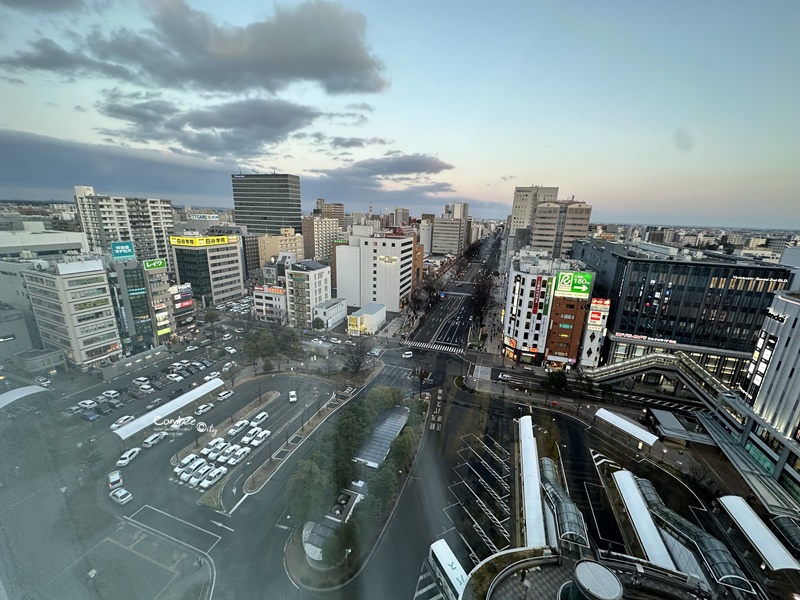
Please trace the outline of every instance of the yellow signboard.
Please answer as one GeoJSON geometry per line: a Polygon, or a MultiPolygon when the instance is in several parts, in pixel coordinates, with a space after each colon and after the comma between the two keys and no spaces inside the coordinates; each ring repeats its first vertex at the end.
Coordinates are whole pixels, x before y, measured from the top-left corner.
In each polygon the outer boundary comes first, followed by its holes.
{"type": "Polygon", "coordinates": [[[170,327],[166,327],[168,328],[165,328],[157,330],[157,335],[159,336],[167,334],[171,332],[171,328],[170,327]]]}
{"type": "MultiPolygon", "coordinates": [[[[200,246],[208,246],[229,244],[229,236],[197,237],[170,236],[169,240],[171,245],[176,246],[191,246],[195,247],[200,246]]],[[[234,238],[230,241],[236,241],[234,238]]]]}

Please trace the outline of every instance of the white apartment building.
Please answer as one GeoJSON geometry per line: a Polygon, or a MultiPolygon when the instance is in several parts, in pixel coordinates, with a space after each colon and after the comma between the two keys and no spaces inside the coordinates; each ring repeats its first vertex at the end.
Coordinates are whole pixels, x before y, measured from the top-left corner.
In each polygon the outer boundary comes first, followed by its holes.
{"type": "Polygon", "coordinates": [[[333,243],[339,236],[339,221],[335,218],[324,218],[312,215],[303,217],[302,224],[302,229],[304,244],[304,253],[306,258],[318,261],[331,259],[333,255],[332,253],[333,243]]]}
{"type": "Polygon", "coordinates": [[[286,287],[275,285],[273,286],[256,286],[253,290],[253,304],[252,311],[257,320],[284,325],[288,322],[288,315],[287,294],[286,287]]]}
{"type": "Polygon", "coordinates": [[[46,347],[63,351],[67,360],[72,364],[86,370],[107,362],[123,353],[105,269],[101,260],[90,260],[61,263],[48,263],[37,261],[34,269],[22,273],[42,340],[46,347]]]}
{"type": "Polygon", "coordinates": [[[173,211],[170,200],[147,198],[120,197],[95,194],[93,186],[74,186],[74,194],[80,219],[91,252],[102,254],[109,251],[112,242],[132,242],[136,258],[140,260],[163,258],[171,261],[172,257],[169,251],[169,237],[174,229],[173,211]]]}
{"type": "Polygon", "coordinates": [[[399,312],[409,300],[412,290],[414,247],[414,238],[409,236],[365,236],[351,235],[349,245],[336,246],[337,282],[338,297],[347,298],[347,305],[353,307],[361,307],[369,303],[383,304],[388,312],[399,312]]]}
{"type": "Polygon", "coordinates": [[[289,265],[286,270],[287,310],[289,324],[294,327],[303,327],[310,328],[313,320],[315,307],[331,298],[331,268],[312,260],[305,260],[289,265]]]}
{"type": "Polygon", "coordinates": [[[514,236],[517,229],[526,228],[532,225],[533,221],[533,213],[534,209],[538,203],[548,201],[557,201],[559,187],[554,187],[531,186],[529,187],[515,187],[510,228],[510,235],[514,236]]]}

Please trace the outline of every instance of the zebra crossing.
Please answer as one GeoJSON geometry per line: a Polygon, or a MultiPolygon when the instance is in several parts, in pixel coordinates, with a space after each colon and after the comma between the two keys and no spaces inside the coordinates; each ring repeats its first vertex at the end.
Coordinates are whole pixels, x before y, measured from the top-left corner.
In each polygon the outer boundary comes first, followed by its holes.
{"type": "Polygon", "coordinates": [[[406,342],[404,345],[414,348],[418,348],[428,350],[458,354],[463,354],[467,351],[465,348],[459,347],[453,345],[440,343],[422,342],[406,342]]]}
{"type": "Polygon", "coordinates": [[[677,411],[692,411],[704,408],[703,404],[696,401],[686,400],[678,402],[655,398],[622,393],[620,396],[627,399],[640,403],[654,405],[677,411]]]}
{"type": "Polygon", "coordinates": [[[426,560],[422,566],[418,580],[417,587],[415,591],[414,600],[441,600],[445,597],[441,593],[430,571],[426,560]]]}

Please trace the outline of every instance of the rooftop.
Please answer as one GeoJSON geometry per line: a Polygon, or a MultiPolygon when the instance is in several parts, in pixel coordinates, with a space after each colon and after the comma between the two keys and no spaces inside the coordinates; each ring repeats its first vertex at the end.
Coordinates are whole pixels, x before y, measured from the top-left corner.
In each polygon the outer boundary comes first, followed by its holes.
{"type": "Polygon", "coordinates": [[[374,315],[385,309],[385,304],[371,302],[366,304],[357,311],[350,316],[374,315]]]}
{"type": "Polygon", "coordinates": [[[406,424],[410,410],[406,407],[393,407],[385,412],[380,421],[373,431],[371,436],[355,454],[353,461],[376,469],[385,459],[389,452],[392,443],[406,424]]]}

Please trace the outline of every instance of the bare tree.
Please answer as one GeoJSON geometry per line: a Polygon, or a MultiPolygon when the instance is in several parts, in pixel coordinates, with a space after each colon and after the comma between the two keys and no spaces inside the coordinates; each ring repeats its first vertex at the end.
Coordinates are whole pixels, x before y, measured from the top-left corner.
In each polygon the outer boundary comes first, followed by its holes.
{"type": "Polygon", "coordinates": [[[347,345],[344,357],[345,359],[345,368],[355,374],[361,371],[367,360],[371,347],[370,343],[365,338],[359,337],[353,345],[347,345]]]}

